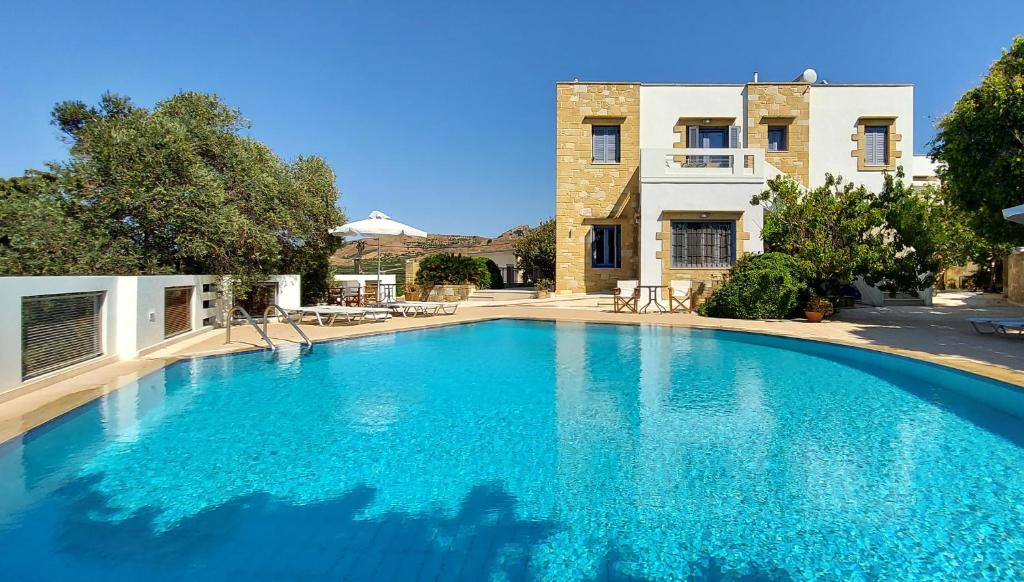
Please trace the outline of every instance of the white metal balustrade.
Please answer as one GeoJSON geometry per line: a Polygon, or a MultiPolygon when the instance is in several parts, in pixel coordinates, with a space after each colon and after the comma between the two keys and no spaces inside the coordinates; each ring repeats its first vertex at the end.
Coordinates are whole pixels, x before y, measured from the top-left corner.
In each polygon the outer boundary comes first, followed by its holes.
{"type": "Polygon", "coordinates": [[[665,149],[643,148],[641,152],[640,178],[644,182],[719,182],[728,181],[759,182],[765,179],[764,150],[751,148],[681,148],[665,149]]]}

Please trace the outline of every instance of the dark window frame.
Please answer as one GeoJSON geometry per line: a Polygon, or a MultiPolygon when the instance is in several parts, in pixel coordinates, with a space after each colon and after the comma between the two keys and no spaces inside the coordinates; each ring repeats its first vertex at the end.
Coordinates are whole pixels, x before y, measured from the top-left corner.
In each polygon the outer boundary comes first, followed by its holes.
{"type": "Polygon", "coordinates": [[[597,269],[615,269],[621,267],[621,225],[593,225],[591,235],[591,267],[597,269]],[[598,244],[601,245],[602,260],[598,260],[598,244]],[[602,233],[600,238],[598,232],[602,233]]]}
{"type": "Polygon", "coordinates": [[[672,220],[670,226],[671,268],[689,268],[693,269],[708,268],[725,269],[735,265],[737,254],[737,222],[733,220],[718,220],[704,219],[702,220],[672,220]],[[703,225],[705,230],[709,230],[713,227],[729,226],[728,248],[724,254],[728,255],[722,260],[721,256],[717,261],[706,255],[698,260],[693,260],[687,250],[700,242],[690,242],[688,231],[695,231],[700,230],[698,225],[703,225]]]}
{"type": "Polygon", "coordinates": [[[788,135],[788,125],[768,125],[768,147],[767,151],[772,152],[786,152],[789,150],[788,135]],[[781,147],[772,148],[772,134],[777,132],[781,134],[781,147]]]}

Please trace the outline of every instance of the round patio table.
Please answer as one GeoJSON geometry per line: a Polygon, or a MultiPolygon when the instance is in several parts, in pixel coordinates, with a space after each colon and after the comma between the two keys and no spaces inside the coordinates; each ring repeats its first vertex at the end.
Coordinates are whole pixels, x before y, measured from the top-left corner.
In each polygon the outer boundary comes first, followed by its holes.
{"type": "Polygon", "coordinates": [[[658,300],[658,290],[668,287],[664,285],[638,285],[638,288],[648,290],[648,301],[638,312],[646,314],[652,303],[660,314],[668,311],[658,300]]]}

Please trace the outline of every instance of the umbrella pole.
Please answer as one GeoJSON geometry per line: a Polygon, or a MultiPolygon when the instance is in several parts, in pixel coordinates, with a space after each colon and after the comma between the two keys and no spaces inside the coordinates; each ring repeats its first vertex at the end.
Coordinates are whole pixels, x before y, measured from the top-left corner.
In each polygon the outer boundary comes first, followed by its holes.
{"type": "Polygon", "coordinates": [[[380,302],[381,294],[381,242],[380,235],[378,235],[377,240],[378,261],[377,280],[377,285],[378,303],[380,302]]]}

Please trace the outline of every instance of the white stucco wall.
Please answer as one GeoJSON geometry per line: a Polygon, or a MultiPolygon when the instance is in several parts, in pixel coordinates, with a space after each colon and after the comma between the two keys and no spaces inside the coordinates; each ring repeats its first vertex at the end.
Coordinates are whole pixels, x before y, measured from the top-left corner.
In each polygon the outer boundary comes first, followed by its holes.
{"type": "Polygon", "coordinates": [[[743,211],[744,230],[750,234],[750,239],[744,242],[744,252],[763,253],[763,243],[761,235],[763,223],[763,207],[750,204],[751,198],[763,190],[763,183],[666,183],[662,184],[643,184],[641,198],[640,255],[640,276],[642,284],[661,284],[662,261],[655,254],[661,250],[662,243],[656,237],[661,228],[661,214],[666,211],[743,211]]]}
{"type": "Polygon", "coordinates": [[[912,86],[860,86],[812,85],[810,95],[810,179],[812,187],[821,186],[826,173],[841,174],[844,178],[877,191],[881,188],[883,172],[861,172],[857,171],[857,159],[850,154],[857,146],[850,136],[857,132],[857,120],[862,117],[896,117],[895,132],[903,136],[898,148],[903,153],[897,164],[904,166],[908,182],[913,175],[914,113],[912,86]]]}
{"type": "Polygon", "coordinates": [[[653,85],[645,85],[640,87],[640,148],[672,148],[681,137],[673,131],[680,117],[736,117],[735,125],[744,126],[744,95],[745,87],[741,85],[669,85],[665,86],[653,85]]]}
{"type": "Polygon", "coordinates": [[[514,251],[509,250],[507,251],[486,251],[469,253],[469,256],[476,257],[485,257],[490,259],[496,263],[500,268],[504,268],[507,265],[516,265],[517,263],[514,251]]]}
{"type": "MultiPolygon", "coordinates": [[[[219,316],[216,292],[203,292],[203,283],[217,283],[219,276],[170,275],[166,276],[123,277],[109,276],[31,277],[0,277],[0,321],[4,322],[0,332],[0,393],[22,385],[22,367],[21,310],[23,297],[42,295],[104,291],[105,296],[101,310],[103,356],[130,359],[136,357],[140,351],[152,349],[181,338],[164,339],[164,294],[167,287],[192,286],[192,330],[202,329],[204,318],[219,316]],[[210,300],[210,308],[203,309],[203,300],[210,300]]],[[[278,303],[286,308],[300,308],[300,277],[296,275],[278,275],[269,278],[279,283],[278,303]]],[[[39,381],[72,370],[73,366],[38,377],[39,381]]],[[[83,367],[95,363],[94,359],[78,365],[83,367]]]]}

